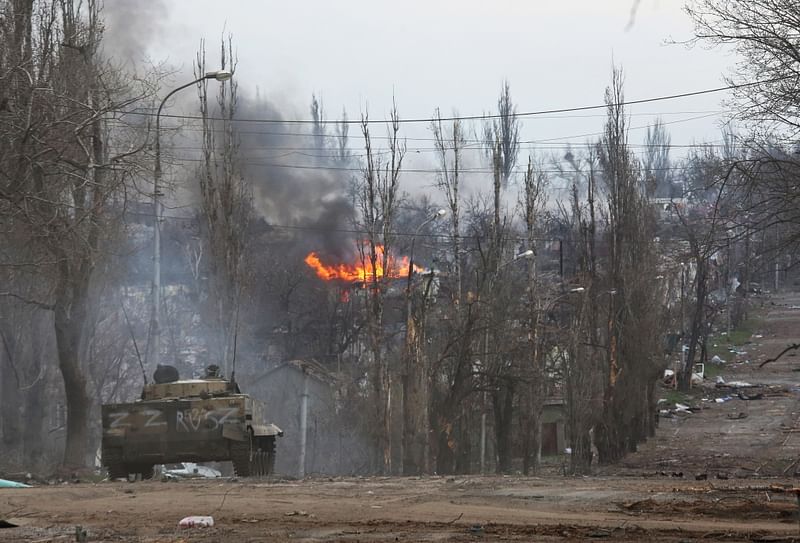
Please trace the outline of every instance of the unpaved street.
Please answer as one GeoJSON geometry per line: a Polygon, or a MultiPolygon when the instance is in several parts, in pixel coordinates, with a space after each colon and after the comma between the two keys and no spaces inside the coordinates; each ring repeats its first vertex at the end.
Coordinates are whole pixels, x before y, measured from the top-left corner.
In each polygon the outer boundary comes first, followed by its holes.
{"type": "Polygon", "coordinates": [[[793,491],[800,441],[797,356],[788,356],[759,370],[758,362],[776,353],[796,338],[800,314],[800,296],[765,299],[759,330],[719,372],[726,382],[741,380],[759,386],[744,389],[751,400],[742,399],[734,389],[709,384],[686,399],[695,411],[661,419],[658,435],[620,465],[602,468],[592,477],[563,477],[554,464],[540,477],[314,478],[301,481],[271,480],[148,482],[111,482],[50,485],[28,489],[0,490],[0,517],[19,527],[0,529],[0,540],[29,542],[76,541],[76,525],[86,530],[88,541],[184,543],[222,541],[488,541],[790,541],[798,537],[798,501],[793,491]],[[211,528],[180,529],[177,522],[186,515],[212,515],[217,525],[211,528]]]}
{"type": "Polygon", "coordinates": [[[770,491],[726,491],[744,481],[704,483],[649,478],[466,478],[312,480],[292,483],[200,482],[74,485],[4,493],[2,506],[30,525],[0,532],[15,541],[73,541],[76,524],[88,529],[90,541],[199,542],[224,541],[552,541],[592,538],[625,541],[681,541],[701,537],[705,540],[750,541],[769,536],[790,537],[797,534],[797,524],[792,517],[797,508],[794,496],[770,491]],[[216,527],[182,530],[176,526],[181,517],[193,514],[212,514],[216,527]]]}

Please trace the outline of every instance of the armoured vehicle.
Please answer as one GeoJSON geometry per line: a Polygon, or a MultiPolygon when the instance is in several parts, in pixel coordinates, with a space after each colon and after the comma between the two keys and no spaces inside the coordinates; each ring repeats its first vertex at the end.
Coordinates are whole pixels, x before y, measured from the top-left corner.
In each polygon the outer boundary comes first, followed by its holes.
{"type": "Polygon", "coordinates": [[[203,379],[177,380],[175,369],[165,372],[161,365],[155,374],[156,382],[144,385],[140,400],[128,403],[102,405],[102,463],[107,468],[110,478],[126,478],[131,474],[139,474],[143,479],[152,477],[154,465],[186,462],[231,461],[238,476],[265,475],[272,473],[274,467],[276,438],[284,434],[275,424],[265,422],[265,410],[262,403],[241,393],[235,381],[221,378],[217,366],[209,366],[203,379]]]}

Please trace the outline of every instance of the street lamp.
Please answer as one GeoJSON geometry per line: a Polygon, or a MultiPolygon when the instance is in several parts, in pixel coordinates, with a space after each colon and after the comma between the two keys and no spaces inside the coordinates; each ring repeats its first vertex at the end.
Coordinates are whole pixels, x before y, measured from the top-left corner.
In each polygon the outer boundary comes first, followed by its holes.
{"type": "Polygon", "coordinates": [[[516,255],[509,261],[499,266],[498,269],[502,268],[517,261],[521,259],[527,259],[532,257],[535,255],[535,251],[531,249],[528,249],[516,255]]]}
{"type": "Polygon", "coordinates": [[[416,238],[422,228],[433,221],[437,220],[447,214],[446,209],[439,209],[426,219],[426,220],[419,224],[412,236],[409,259],[408,274],[408,279],[407,284],[410,290],[411,280],[413,272],[413,264],[414,250],[416,238]]]}
{"type": "Polygon", "coordinates": [[[203,76],[172,90],[162,100],[156,113],[155,142],[154,185],[153,194],[154,232],[154,253],[153,286],[151,315],[152,349],[152,359],[157,367],[160,361],[160,329],[159,320],[161,277],[161,240],[160,233],[161,211],[160,190],[162,175],[160,137],[160,115],[168,99],[180,91],[205,80],[213,79],[223,82],[232,78],[232,72],[227,70],[208,71],[203,76]]]}

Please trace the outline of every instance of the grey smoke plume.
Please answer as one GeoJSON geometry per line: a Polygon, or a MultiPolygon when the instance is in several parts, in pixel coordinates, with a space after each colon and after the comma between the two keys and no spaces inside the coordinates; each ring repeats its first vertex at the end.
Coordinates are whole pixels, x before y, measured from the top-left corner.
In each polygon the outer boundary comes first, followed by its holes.
{"type": "Polygon", "coordinates": [[[168,11],[167,4],[162,0],[149,0],[145,2],[124,0],[106,2],[102,13],[105,24],[103,43],[106,55],[126,63],[137,65],[144,61],[143,57],[153,44],[153,40],[163,34],[164,23],[168,21],[168,11]]]}
{"type": "MultiPolygon", "coordinates": [[[[273,123],[264,124],[240,122],[237,126],[241,143],[239,154],[243,173],[252,183],[255,209],[268,223],[295,235],[310,250],[320,251],[330,255],[343,256],[354,251],[354,234],[345,231],[352,230],[353,204],[348,195],[353,176],[359,172],[342,169],[357,166],[352,160],[343,162],[334,157],[332,130],[327,138],[314,134],[308,125],[273,123]]],[[[240,96],[237,117],[253,119],[279,119],[283,116],[274,105],[264,99],[247,99],[240,96]]]]}

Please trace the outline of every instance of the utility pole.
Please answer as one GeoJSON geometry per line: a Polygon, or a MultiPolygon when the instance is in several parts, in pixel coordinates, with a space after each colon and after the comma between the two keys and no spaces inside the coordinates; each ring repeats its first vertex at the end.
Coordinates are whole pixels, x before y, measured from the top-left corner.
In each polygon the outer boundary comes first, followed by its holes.
{"type": "Polygon", "coordinates": [[[309,387],[309,376],[308,372],[304,367],[303,372],[303,390],[301,398],[300,421],[300,449],[298,463],[298,476],[302,479],[305,475],[306,456],[307,444],[307,426],[309,387]]]}

